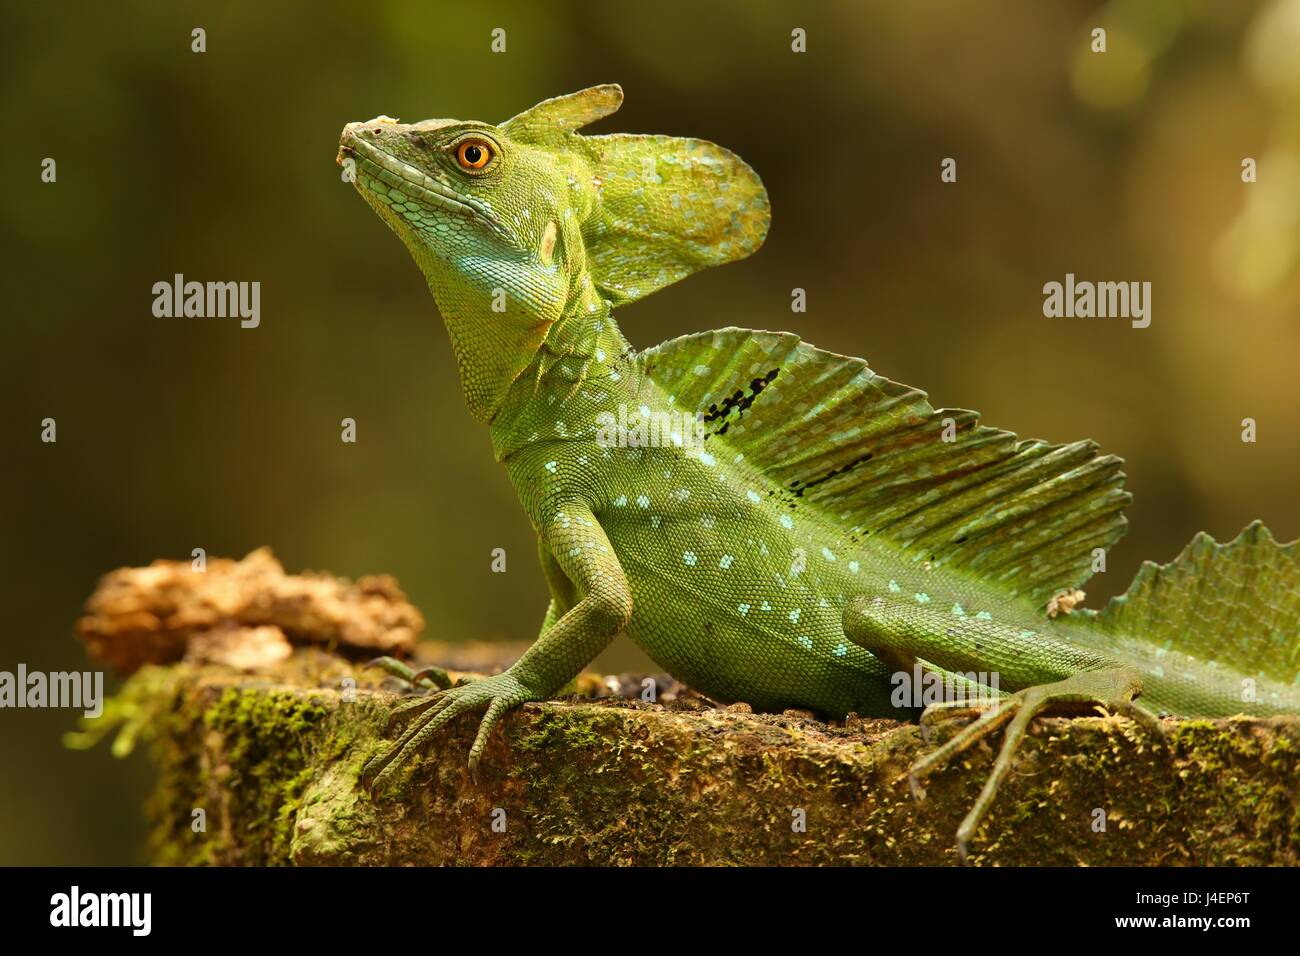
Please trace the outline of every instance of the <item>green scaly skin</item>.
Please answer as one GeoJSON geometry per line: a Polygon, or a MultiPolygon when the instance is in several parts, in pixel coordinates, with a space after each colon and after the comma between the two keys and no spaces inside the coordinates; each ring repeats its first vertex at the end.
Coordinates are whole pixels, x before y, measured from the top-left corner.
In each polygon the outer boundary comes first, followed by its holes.
{"type": "MultiPolygon", "coordinates": [[[[622,90],[607,85],[545,102],[503,124],[434,120],[408,125],[385,118],[346,127],[339,152],[364,198],[402,239],[425,275],[449,332],[470,411],[486,426],[536,532],[551,599],[537,642],[504,674],[420,696],[400,704],[396,715],[412,721],[396,744],[370,762],[366,776],[381,787],[447,722],[468,711],[486,710],[468,759],[473,772],[493,726],[513,706],[555,695],[623,629],[666,670],[710,696],[766,709],[809,708],[828,714],[898,715],[893,675],[920,666],[938,675],[998,675],[992,709],[913,769],[914,782],[996,727],[1007,726],[1006,743],[983,794],[958,834],[963,855],[1032,717],[1045,709],[1082,713],[1101,705],[1160,729],[1149,710],[1192,715],[1300,712],[1300,696],[1285,670],[1295,666],[1295,601],[1266,605],[1273,612],[1222,661],[1206,660],[1210,639],[1181,643],[1115,623],[1152,607],[1152,601],[1054,620],[1044,614],[1044,596],[1082,583],[1094,544],[1104,549],[1124,530],[1118,459],[1098,456],[1091,445],[1047,446],[977,426],[973,413],[934,411],[920,393],[876,377],[861,361],[818,351],[789,336],[732,329],[635,353],[610,312],[704,267],[745,257],[761,246],[769,221],[760,179],[737,156],[706,142],[666,137],[578,135],[579,128],[618,109],[622,90]],[[637,421],[674,414],[680,431],[649,447],[623,447],[610,437],[610,418],[637,421]],[[697,411],[703,416],[703,443],[679,435],[697,411]],[[937,431],[947,413],[965,446],[937,431]],[[1243,665],[1265,655],[1278,666],[1243,665]],[[858,420],[875,430],[859,440],[858,420]]],[[[1218,579],[1186,556],[1147,578],[1196,570],[1162,586],[1212,624],[1223,595],[1197,583],[1218,579]]],[[[1250,541],[1201,555],[1205,562],[1260,560],[1294,588],[1294,557],[1256,528],[1250,541]]],[[[393,667],[418,685],[428,676],[393,667]]],[[[977,711],[948,704],[930,713],[977,711]]]]}

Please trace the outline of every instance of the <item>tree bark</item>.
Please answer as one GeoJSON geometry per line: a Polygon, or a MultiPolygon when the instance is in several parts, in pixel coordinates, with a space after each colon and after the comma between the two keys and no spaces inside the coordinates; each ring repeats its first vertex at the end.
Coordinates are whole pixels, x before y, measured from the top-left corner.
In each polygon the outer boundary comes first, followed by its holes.
{"type": "MultiPolygon", "coordinates": [[[[991,765],[991,754],[979,752],[927,781],[927,799],[915,800],[902,777],[911,761],[928,749],[916,726],[878,719],[831,726],[804,716],[758,715],[688,703],[571,699],[527,705],[507,716],[487,747],[477,784],[467,777],[466,754],[477,727],[476,714],[451,724],[410,769],[407,792],[385,800],[370,796],[357,781],[364,762],[387,743],[383,727],[395,695],[365,686],[365,675],[324,651],[303,650],[270,677],[251,679],[222,667],[174,665],[164,679],[170,712],[153,743],[161,774],[153,802],[155,858],[161,863],[348,865],[459,864],[955,864],[954,835],[991,765]],[[195,809],[204,811],[206,831],[194,831],[195,809]],[[338,690],[347,675],[361,686],[338,690]]],[[[971,853],[974,863],[1126,865],[1296,864],[1300,857],[1300,721],[1276,718],[1168,723],[1173,752],[1150,749],[1147,738],[1128,721],[1100,718],[1039,720],[971,853]]]]}
{"type": "MultiPolygon", "coordinates": [[[[120,725],[115,751],[126,752],[137,735],[150,738],[159,773],[151,803],[153,857],[162,864],[424,865],[547,864],[956,864],[955,833],[990,769],[993,754],[978,747],[926,781],[927,798],[914,799],[904,778],[909,764],[956,729],[942,726],[927,744],[915,725],[880,719],[823,723],[806,714],[755,715],[742,705],[719,707],[658,674],[656,703],[641,701],[644,675],[581,676],[566,699],[527,705],[505,716],[486,747],[477,783],[468,777],[466,758],[480,715],[468,715],[447,726],[408,768],[403,793],[371,796],[358,781],[364,763],[396,739],[384,729],[401,684],[355,659],[413,647],[423,621],[390,578],[364,579],[355,585],[323,575],[287,576],[267,551],[238,562],[214,562],[205,574],[172,562],[113,572],[90,602],[78,631],[93,652],[134,673],[100,719],[68,742],[83,747],[120,725]]],[[[1126,719],[1039,719],[971,850],[974,864],[1296,865],[1300,859],[1300,717],[1166,722],[1170,747],[1153,749],[1147,735],[1126,719]]],[[[519,646],[419,643],[418,655],[459,672],[498,671],[520,652],[519,646]]]]}

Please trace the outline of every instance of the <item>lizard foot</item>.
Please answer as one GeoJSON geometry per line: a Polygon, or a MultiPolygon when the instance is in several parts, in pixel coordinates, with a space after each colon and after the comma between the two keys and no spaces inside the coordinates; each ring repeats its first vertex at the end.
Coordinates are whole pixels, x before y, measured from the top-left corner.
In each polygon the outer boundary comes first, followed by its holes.
{"type": "Polygon", "coordinates": [[[435,687],[446,690],[452,686],[453,681],[445,670],[432,666],[428,666],[415,670],[405,663],[392,657],[382,656],[367,662],[364,667],[381,669],[405,682],[413,688],[431,689],[435,687]]]}
{"type": "Polygon", "coordinates": [[[475,740],[469,752],[469,767],[471,778],[476,778],[480,756],[491,731],[503,714],[527,701],[545,699],[546,695],[535,692],[524,685],[510,671],[493,676],[441,690],[431,695],[405,701],[395,707],[388,726],[414,719],[392,746],[371,758],[362,770],[361,780],[366,789],[384,791],[396,778],[399,771],[437,731],[459,716],[486,706],[475,740]]]}
{"type": "Polygon", "coordinates": [[[1034,717],[1048,712],[1068,716],[1083,716],[1101,709],[1134,720],[1160,741],[1164,740],[1163,727],[1155,715],[1134,703],[1141,692],[1141,679],[1135,672],[1124,668],[1079,673],[1058,682],[1026,688],[983,710],[976,719],[944,744],[912,765],[908,777],[913,794],[920,798],[925,797],[919,781],[946,764],[954,757],[1001,728],[1007,726],[1002,745],[992,769],[975,803],[962,821],[957,834],[957,846],[962,862],[966,861],[970,842],[992,806],[999,788],[1034,717]]]}

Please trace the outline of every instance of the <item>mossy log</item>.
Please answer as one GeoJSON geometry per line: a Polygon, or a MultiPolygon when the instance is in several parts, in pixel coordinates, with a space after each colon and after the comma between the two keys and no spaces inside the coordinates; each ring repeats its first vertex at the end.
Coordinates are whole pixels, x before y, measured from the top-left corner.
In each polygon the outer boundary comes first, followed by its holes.
{"type": "MultiPolygon", "coordinates": [[[[401,865],[406,864],[956,864],[955,833],[993,763],[989,748],[977,748],[926,781],[926,799],[915,799],[904,778],[910,763],[954,730],[940,726],[928,743],[914,724],[855,718],[829,725],[806,713],[753,714],[743,705],[720,707],[659,674],[654,704],[641,700],[644,675],[580,676],[568,698],[523,706],[505,717],[489,741],[476,782],[469,779],[466,757],[479,717],[469,714],[447,726],[409,767],[401,792],[371,795],[358,780],[366,760],[393,742],[386,725],[401,684],[355,661],[392,648],[461,673],[499,671],[521,648],[416,642],[422,621],[389,577],[352,583],[323,575],[287,576],[267,551],[238,562],[213,562],[203,574],[171,561],[113,573],[92,598],[78,632],[93,653],[133,675],[102,717],[68,742],[84,747],[120,725],[115,751],[125,753],[138,736],[150,737],[160,776],[151,803],[153,857],[161,864],[401,865]]],[[[1167,746],[1160,747],[1127,719],[1039,719],[971,850],[971,863],[1012,865],[1295,865],[1300,862],[1300,718],[1166,721],[1167,746]]]]}
{"type": "MultiPolygon", "coordinates": [[[[695,705],[573,698],[524,706],[506,718],[489,745],[476,784],[468,778],[465,756],[478,722],[470,717],[455,722],[412,767],[405,793],[373,798],[358,783],[360,768],[386,742],[383,730],[394,695],[366,686],[363,672],[323,651],[303,650],[273,677],[247,678],[220,666],[155,668],[169,699],[154,742],[161,778],[151,807],[156,861],[174,864],[955,864],[954,834],[990,766],[991,754],[979,752],[928,781],[927,799],[915,800],[901,776],[911,761],[928,748],[916,726],[881,720],[831,726],[801,715],[761,715],[695,705]],[[348,675],[361,686],[338,689],[348,675]]],[[[972,862],[988,864],[1297,864],[1300,855],[1300,722],[1286,719],[1168,722],[1172,751],[1152,750],[1142,732],[1125,720],[1100,718],[1040,720],[973,848],[972,862]]]]}

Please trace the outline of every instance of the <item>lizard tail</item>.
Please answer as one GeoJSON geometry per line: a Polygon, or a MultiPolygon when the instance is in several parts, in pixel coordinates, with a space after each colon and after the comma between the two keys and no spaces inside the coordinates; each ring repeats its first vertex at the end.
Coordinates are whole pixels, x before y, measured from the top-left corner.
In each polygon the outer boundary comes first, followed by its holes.
{"type": "Polygon", "coordinates": [[[1198,533],[1175,560],[1167,564],[1144,563],[1126,593],[1111,600],[1100,612],[1088,616],[1088,626],[1119,638],[1139,636],[1165,653],[1175,651],[1211,669],[1229,670],[1275,690],[1280,704],[1300,694],[1300,541],[1280,545],[1260,521],[1248,525],[1234,540],[1221,544],[1205,533],[1198,533]]]}

